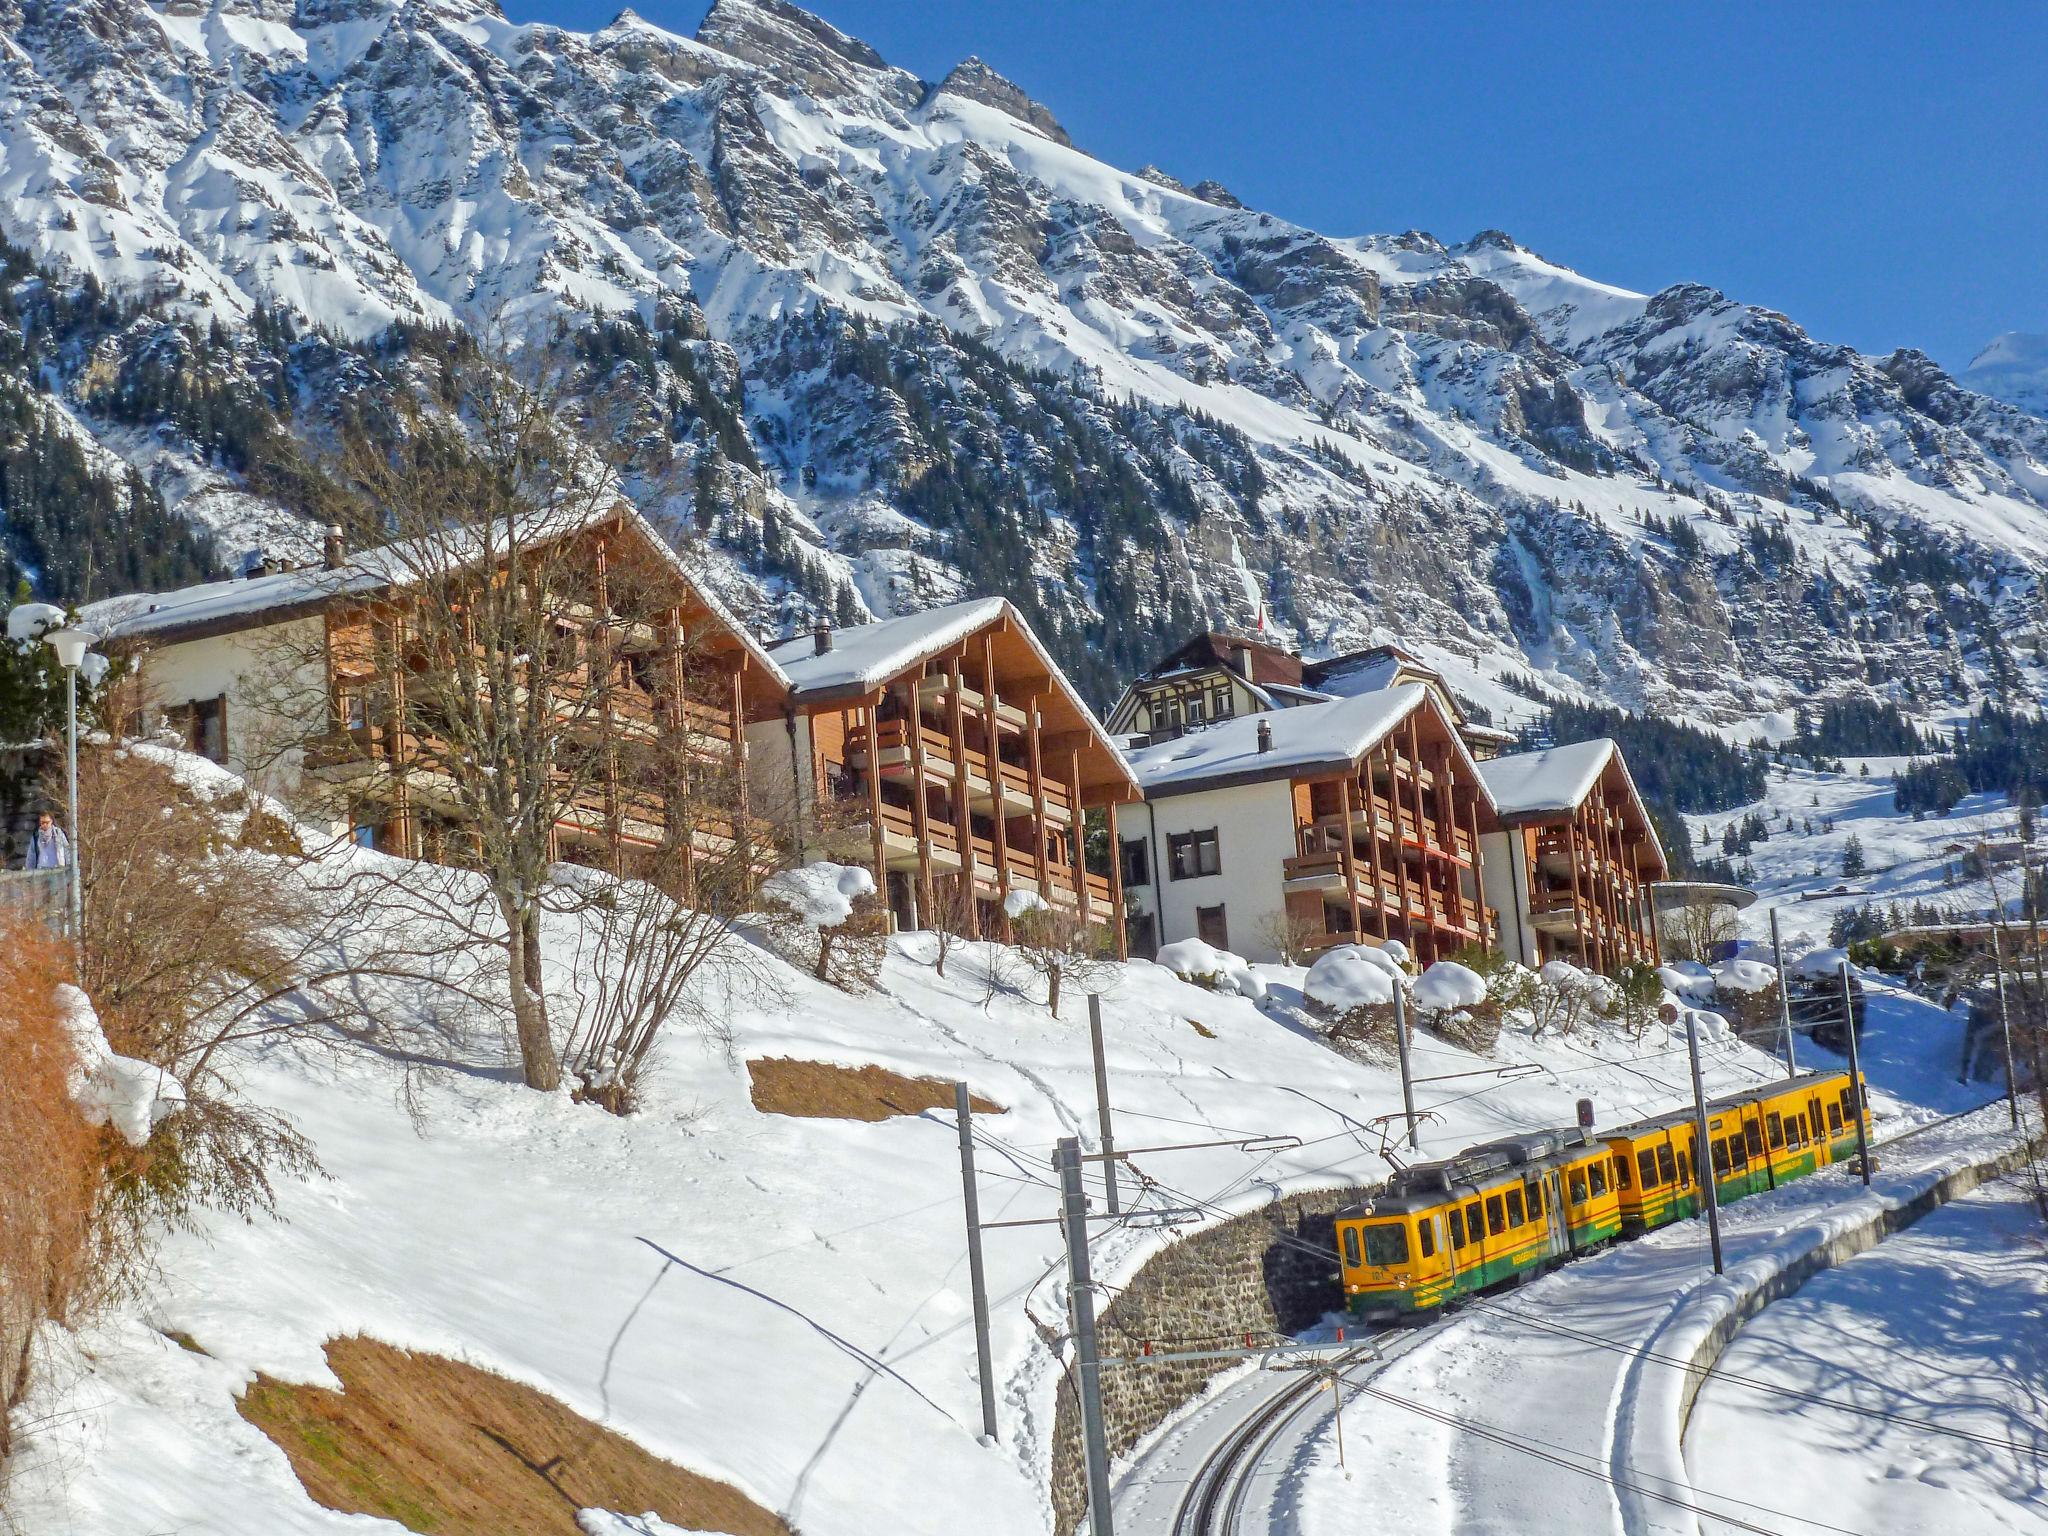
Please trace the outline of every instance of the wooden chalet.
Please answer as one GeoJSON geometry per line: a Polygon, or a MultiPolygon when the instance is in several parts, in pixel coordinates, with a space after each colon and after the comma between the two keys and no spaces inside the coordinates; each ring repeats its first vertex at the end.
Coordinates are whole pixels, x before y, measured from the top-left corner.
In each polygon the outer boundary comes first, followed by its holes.
{"type": "MultiPolygon", "coordinates": [[[[273,769],[268,748],[281,740],[301,743],[277,759],[303,797],[322,802],[356,840],[399,856],[462,864],[472,845],[441,768],[452,748],[425,726],[434,660],[410,615],[413,585],[443,557],[400,544],[347,554],[331,532],[322,564],[157,595],[107,600],[83,617],[111,646],[134,654],[171,722],[206,721],[193,744],[244,773],[273,769]],[[282,687],[277,673],[286,656],[296,681],[282,687]]],[[[734,838],[749,834],[745,724],[779,713],[788,685],[773,661],[693,578],[671,547],[633,509],[623,506],[562,533],[546,564],[552,579],[574,579],[583,589],[556,597],[551,610],[576,663],[553,673],[563,730],[591,750],[570,807],[553,828],[557,857],[620,872],[670,854],[686,861],[732,850],[734,838]],[[716,803],[694,801],[688,836],[669,826],[669,797],[650,786],[679,783],[695,762],[734,788],[716,803]]]]}
{"type": "Polygon", "coordinates": [[[1487,859],[1495,898],[1514,930],[1506,935],[1508,954],[1532,966],[1561,957],[1607,973],[1628,962],[1657,963],[1659,944],[1652,885],[1668,876],[1668,865],[1652,823],[1616,743],[1603,738],[1492,759],[1481,767],[1499,810],[1501,832],[1487,859]]]}
{"type": "Polygon", "coordinates": [[[802,856],[865,857],[899,927],[919,926],[949,906],[971,935],[1007,933],[1012,894],[1020,891],[1108,928],[1121,946],[1123,893],[1114,859],[1105,873],[1090,872],[1083,855],[1085,811],[1104,809],[1114,847],[1117,807],[1139,796],[1124,759],[1010,603],[993,597],[837,631],[822,628],[772,646],[769,654],[792,684],[784,721],[754,728],[757,799],[781,790],[802,856]]]}
{"type": "Polygon", "coordinates": [[[1137,751],[1132,760],[1148,800],[1149,847],[1126,861],[1146,883],[1141,944],[1194,937],[1257,959],[1354,942],[1401,941],[1425,964],[1468,944],[1492,944],[1497,926],[1480,878],[1481,838],[1497,826],[1493,804],[1476,764],[1434,689],[1412,684],[1238,719],[1137,751]]]}

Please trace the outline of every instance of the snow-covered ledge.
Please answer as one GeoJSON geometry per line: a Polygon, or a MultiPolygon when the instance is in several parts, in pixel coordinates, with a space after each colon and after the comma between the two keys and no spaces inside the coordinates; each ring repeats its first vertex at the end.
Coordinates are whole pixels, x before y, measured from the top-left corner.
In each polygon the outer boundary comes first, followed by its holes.
{"type": "MultiPolygon", "coordinates": [[[[1764,1251],[1748,1256],[1682,1298],[1631,1361],[1618,1387],[1610,1467],[1622,1483],[1615,1489],[1626,1532],[1699,1536],[1701,1528],[1695,1512],[1637,1491],[1630,1484],[1688,1495],[1692,1487],[1683,1454],[1683,1437],[1696,1399],[1721,1354],[1748,1320],[1771,1303],[1795,1292],[1812,1276],[1872,1248],[1937,1207],[2021,1166],[2048,1142],[2048,1131],[2024,1126],[1987,1151],[1988,1135],[1959,1146],[1936,1162],[1887,1182],[1881,1168],[1870,1191],[1786,1228],[1764,1251]]],[[[2003,1104],[1983,1113],[2003,1127],[2003,1104]]]]}

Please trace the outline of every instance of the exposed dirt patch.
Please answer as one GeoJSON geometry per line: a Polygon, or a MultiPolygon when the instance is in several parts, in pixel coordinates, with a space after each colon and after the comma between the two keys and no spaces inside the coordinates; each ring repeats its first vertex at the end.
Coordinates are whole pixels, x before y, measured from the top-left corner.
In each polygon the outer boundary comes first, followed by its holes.
{"type": "Polygon", "coordinates": [[[728,1484],[673,1466],[532,1388],[441,1356],[410,1353],[359,1336],[330,1340],[325,1353],[345,1391],[287,1384],[260,1375],[239,1402],[241,1412],[283,1448],[309,1494],[326,1508],[387,1518],[428,1536],[578,1536],[577,1511],[593,1507],[635,1514],[653,1511],[680,1528],[753,1536],[794,1536],[785,1522],[728,1484]]]}
{"type": "MultiPolygon", "coordinates": [[[[954,1083],[941,1078],[913,1078],[873,1064],[855,1068],[793,1058],[755,1058],[748,1061],[753,1106],[764,1112],[814,1118],[841,1118],[876,1123],[892,1116],[913,1115],[927,1109],[953,1109],[954,1083]]],[[[976,1114],[1003,1114],[1004,1106],[970,1094],[970,1106],[976,1114]]]]}

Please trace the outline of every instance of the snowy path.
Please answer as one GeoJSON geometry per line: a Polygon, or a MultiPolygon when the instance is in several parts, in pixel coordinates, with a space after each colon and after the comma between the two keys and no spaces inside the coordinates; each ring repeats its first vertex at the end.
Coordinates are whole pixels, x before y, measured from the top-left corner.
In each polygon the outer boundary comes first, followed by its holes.
{"type": "Polygon", "coordinates": [[[1686,1435],[1686,1465],[1704,1487],[1739,1487],[1759,1464],[1773,1467],[1771,1500],[1796,1516],[1879,1536],[1938,1530],[1960,1536],[1983,1532],[2048,1532],[2048,1249],[2027,1181],[2013,1177],[1984,1187],[1931,1214],[1881,1247],[1822,1275],[1754,1320],[1729,1346],[1700,1394],[1686,1435]],[[1827,1405],[1758,1391],[1747,1382],[1760,1382],[1832,1400],[1827,1405]]]}
{"type": "Polygon", "coordinates": [[[1714,1527],[1784,1529],[1776,1487],[1729,1468],[1692,1490],[1631,1465],[1616,1436],[1642,1386],[1641,1372],[1671,1369],[1636,1353],[1664,1347],[1659,1330],[1689,1304],[1736,1285],[1746,1264],[1758,1275],[1863,1215],[1910,1197],[1943,1170],[2008,1143],[2004,1108],[1998,1107],[1909,1141],[1888,1156],[1869,1193],[1843,1168],[1734,1205],[1723,1216],[1728,1279],[1712,1277],[1704,1223],[1686,1222],[1568,1268],[1520,1290],[1479,1302],[1349,1398],[1343,1415],[1353,1478],[1340,1477],[1328,1424],[1294,1470],[1290,1529],[1309,1536],[1387,1527],[1415,1533],[1615,1532],[1689,1527],[1688,1504],[1719,1514],[1714,1527]]]}

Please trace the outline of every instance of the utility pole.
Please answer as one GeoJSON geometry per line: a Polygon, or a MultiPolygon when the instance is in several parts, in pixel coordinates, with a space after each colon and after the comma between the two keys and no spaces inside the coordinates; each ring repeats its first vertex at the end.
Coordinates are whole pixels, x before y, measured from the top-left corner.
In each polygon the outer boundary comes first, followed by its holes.
{"type": "Polygon", "coordinates": [[[1101,1364],[1097,1348],[1093,1288],[1088,1250],[1086,1198],[1081,1183],[1081,1156],[1077,1138],[1066,1137],[1056,1143],[1055,1164],[1059,1173],[1068,1275],[1068,1298],[1077,1351],[1077,1378],[1081,1407],[1091,1536],[1114,1536],[1106,1443],[1100,1391],[1101,1364]]]}
{"type": "Polygon", "coordinates": [[[1845,957],[1838,966],[1845,1021],[1859,1157],[1861,1182],[1867,1187],[1872,1183],[1868,1141],[1866,1093],[1860,1067],[1860,1049],[1851,986],[1850,963],[1845,957]]]}
{"type": "Polygon", "coordinates": [[[989,1311],[985,1280],[972,1135],[970,1094],[965,1082],[955,1082],[954,1088],[967,1238],[967,1252],[977,1355],[977,1367],[984,1438],[993,1445],[998,1435],[992,1364],[989,1311]]]}
{"type": "Polygon", "coordinates": [[[1789,1008],[1789,980],[1784,966],[1778,910],[1774,905],[1769,913],[1774,960],[1778,975],[1778,987],[1780,998],[1781,1027],[1785,1044],[1787,1078],[1797,1076],[1796,1052],[1789,1008]]]}
{"type": "Polygon", "coordinates": [[[1092,992],[1088,996],[1089,1022],[1098,1113],[1100,1146],[1106,1183],[1107,1212],[1113,1216],[1120,1214],[1120,1198],[1106,1066],[1100,995],[1092,992]]]}
{"type": "Polygon", "coordinates": [[[1696,1133],[1695,1170],[1704,1196],[1708,1218],[1714,1272],[1718,1275],[1724,1271],[1715,1168],[1711,1154],[1711,1141],[1702,1080],[1695,1009],[1687,1008],[1684,1013],[1693,1090],[1696,1133]]]}
{"type": "Polygon", "coordinates": [[[2001,925],[1994,923],[1992,927],[1992,939],[1996,996],[2002,1035],[2005,1074],[2007,1079],[2009,1108],[2012,1125],[2017,1128],[2020,1123],[2008,1004],[2005,981],[2001,925]]]}
{"type": "Polygon", "coordinates": [[[1335,1426],[1336,1447],[1340,1469],[1346,1479],[1350,1476],[1345,1456],[1342,1425],[1341,1375],[1338,1369],[1332,1367],[1329,1377],[1333,1400],[1333,1422],[1335,1426]]]}
{"type": "Polygon", "coordinates": [[[1409,1147],[1411,1151],[1418,1150],[1418,1123],[1415,1109],[1410,1059],[1408,1015],[1404,989],[1397,978],[1393,990],[1398,1055],[1409,1147]]]}

